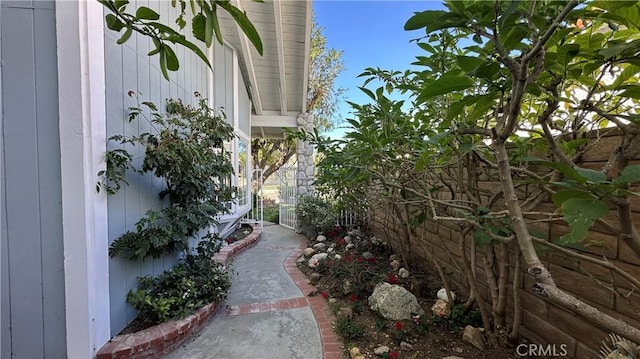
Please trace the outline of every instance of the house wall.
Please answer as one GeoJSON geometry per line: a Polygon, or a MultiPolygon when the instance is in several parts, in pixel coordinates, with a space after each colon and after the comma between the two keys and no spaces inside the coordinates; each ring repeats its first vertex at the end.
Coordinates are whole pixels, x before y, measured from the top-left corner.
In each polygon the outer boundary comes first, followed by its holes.
{"type": "MultiPolygon", "coordinates": [[[[534,293],[532,289],[534,281],[526,272],[527,265],[522,260],[520,281],[518,285],[523,311],[522,334],[537,343],[555,344],[560,351],[560,345],[566,345],[567,356],[573,358],[598,358],[598,351],[608,333],[598,326],[534,293]]],[[[625,321],[636,328],[640,328],[640,294],[633,292],[628,282],[602,268],[583,261],[578,269],[578,262],[549,251],[540,251],[539,255],[559,287],[587,303],[614,317],[625,321]],[[605,287],[613,284],[629,297],[625,299],[605,287]]],[[[391,214],[389,208],[378,208],[372,221],[375,234],[386,239],[396,249],[403,248],[412,262],[426,266],[433,266],[430,257],[435,258],[442,266],[455,286],[456,291],[468,292],[467,280],[461,267],[462,254],[459,244],[460,228],[453,222],[427,220],[411,234],[411,247],[401,243],[401,234],[405,224],[391,214]]],[[[640,260],[618,236],[600,225],[595,223],[579,250],[581,254],[598,259],[604,258],[636,278],[640,277],[640,260]],[[602,247],[590,243],[600,243],[602,247]]],[[[602,169],[608,160],[611,149],[620,145],[621,137],[615,133],[600,137],[593,147],[584,154],[581,168],[602,169]]],[[[490,304],[491,296],[482,262],[486,255],[486,248],[477,248],[475,267],[480,294],[490,304]]],[[[538,223],[530,226],[540,232],[539,236],[556,239],[570,231],[565,221],[557,220],[550,223],[538,223]]],[[[497,179],[497,172],[479,182],[480,188],[496,191],[502,186],[497,179]]],[[[513,319],[512,288],[514,263],[512,259],[507,312],[508,319],[513,319]]],[[[634,196],[631,200],[632,212],[635,223],[640,223],[640,200],[634,196]]],[[[531,211],[552,212],[555,206],[548,198],[531,211]]],[[[618,216],[614,209],[604,219],[616,226],[618,216]]],[[[465,252],[469,257],[471,238],[467,238],[465,252]]],[[[524,199],[527,195],[520,191],[520,198],[524,199]]]]}
{"type": "Polygon", "coordinates": [[[65,317],[65,292],[63,258],[59,121],[58,116],[55,8],[54,1],[1,1],[0,6],[0,102],[2,110],[2,194],[1,198],[2,240],[1,257],[2,265],[2,341],[0,358],[66,358],[65,317]]]}
{"type": "MultiPolygon", "coordinates": [[[[105,28],[106,86],[107,136],[122,134],[129,136],[156,131],[148,119],[141,116],[130,124],[127,118],[128,108],[137,105],[137,101],[152,101],[162,112],[167,98],[181,99],[186,103],[195,103],[194,92],[199,91],[205,98],[209,98],[208,81],[211,71],[195,54],[181,47],[175,48],[181,65],[179,71],[170,73],[170,81],[165,80],[160,70],[157,56],[150,57],[146,54],[151,50],[152,42],[139,35],[134,35],[123,45],[116,44],[119,34],[105,28]],[[128,91],[139,94],[130,98],[128,91]]],[[[129,185],[124,185],[118,193],[108,197],[109,236],[110,243],[128,230],[134,230],[136,222],[150,209],[160,209],[165,203],[159,199],[158,194],[164,187],[163,181],[149,173],[143,176],[132,173],[127,178],[129,185]]],[[[178,253],[157,259],[133,262],[123,258],[111,258],[109,262],[109,278],[111,322],[111,336],[117,335],[136,315],[135,310],[125,302],[128,291],[136,287],[136,277],[150,275],[155,276],[170,268],[177,262],[178,253]]],[[[172,22],[178,12],[170,6],[171,1],[146,2],[131,3],[130,7],[142,5],[148,6],[159,12],[161,21],[172,22]]],[[[144,148],[127,145],[127,150],[134,155],[134,163],[139,169],[144,155],[144,148]]],[[[187,38],[193,40],[188,30],[187,38]]]]}

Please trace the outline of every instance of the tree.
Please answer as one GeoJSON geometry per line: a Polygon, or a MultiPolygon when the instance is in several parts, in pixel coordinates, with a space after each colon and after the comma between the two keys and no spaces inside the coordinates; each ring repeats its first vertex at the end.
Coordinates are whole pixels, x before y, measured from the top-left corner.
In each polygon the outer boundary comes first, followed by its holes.
{"type": "MultiPolygon", "coordinates": [[[[306,112],[313,115],[316,128],[320,131],[331,130],[337,121],[336,114],[337,106],[344,89],[336,86],[337,77],[344,69],[342,58],[342,51],[327,47],[327,40],[323,33],[323,28],[312,20],[311,43],[309,57],[309,75],[307,91],[307,101],[306,112]]],[[[253,164],[263,170],[263,179],[265,180],[276,172],[296,154],[296,141],[289,139],[253,139],[252,144],[252,152],[253,164]]]]}
{"type": "MultiPolygon", "coordinates": [[[[150,38],[155,48],[149,52],[149,56],[159,55],[159,64],[164,77],[168,80],[169,76],[168,71],[177,71],[179,67],[179,61],[173,49],[169,44],[184,46],[194,53],[211,68],[208,58],[199,46],[186,39],[186,37],[166,24],[160,21],[160,15],[154,10],[145,6],[136,7],[135,12],[128,12],[129,0],[98,0],[110,13],[105,16],[107,27],[111,30],[117,32],[124,30],[117,44],[122,44],[128,41],[134,31],[150,38]]],[[[230,14],[256,49],[261,56],[263,52],[261,39],[255,28],[244,12],[239,9],[226,0],[190,1],[184,0],[171,0],[171,6],[181,10],[175,21],[181,30],[186,27],[187,7],[191,9],[191,29],[195,38],[205,44],[207,48],[211,46],[214,36],[221,45],[223,41],[222,33],[220,29],[217,11],[221,8],[230,14]]]]}
{"type": "MultiPolygon", "coordinates": [[[[602,311],[559,287],[539,256],[542,250],[562,255],[577,263],[580,271],[591,265],[624,280],[623,291],[613,279],[593,280],[621,300],[633,305],[628,296],[640,289],[640,280],[604,256],[585,254],[586,246],[607,247],[589,239],[590,228],[596,224],[619,239],[640,258],[640,241],[630,208],[630,200],[639,194],[640,166],[631,163],[640,156],[640,116],[638,112],[640,55],[640,4],[636,1],[550,1],[528,2],[446,1],[447,10],[418,12],[404,25],[407,30],[426,29],[426,35],[418,44],[426,54],[415,59],[425,70],[405,73],[367,69],[363,75],[382,81],[386,85],[374,90],[362,89],[374,103],[354,106],[356,118],[348,120],[353,128],[344,141],[332,142],[315,138],[325,155],[319,166],[318,187],[343,198],[373,204],[380,203],[389,222],[402,223],[400,248],[404,256],[413,254],[415,228],[426,221],[437,227],[441,222],[454,229],[461,260],[456,264],[467,280],[472,295],[468,303],[476,302],[481,312],[486,332],[495,337],[505,332],[511,340],[517,340],[522,315],[518,289],[513,290],[514,323],[510,334],[505,329],[510,272],[516,289],[521,261],[535,282],[531,290],[555,304],[568,309],[600,327],[639,343],[640,329],[602,311]],[[606,161],[601,168],[591,168],[582,158],[602,140],[601,133],[619,131],[619,143],[607,147],[606,161]],[[491,295],[486,303],[477,290],[476,265],[469,262],[467,247],[481,252],[486,284],[491,295]],[[552,239],[536,231],[536,225],[565,222],[567,232],[552,239]],[[409,92],[412,103],[408,111],[402,111],[403,101],[390,100],[386,92],[409,92]],[[538,205],[545,200],[550,208],[540,210],[538,205]],[[607,216],[611,207],[619,216],[607,216]]],[[[434,258],[429,258],[437,269],[441,264],[434,258]]]]}

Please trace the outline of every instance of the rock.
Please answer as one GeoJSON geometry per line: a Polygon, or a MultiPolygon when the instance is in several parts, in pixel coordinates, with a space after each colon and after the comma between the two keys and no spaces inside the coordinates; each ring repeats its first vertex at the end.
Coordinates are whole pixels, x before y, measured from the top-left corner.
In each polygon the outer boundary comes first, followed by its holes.
{"type": "Polygon", "coordinates": [[[350,236],[346,236],[342,239],[344,239],[345,243],[350,244],[351,242],[351,238],[350,236]]]}
{"type": "Polygon", "coordinates": [[[310,281],[313,284],[315,284],[320,280],[321,276],[322,275],[316,272],[312,272],[309,277],[310,281]]]}
{"type": "Polygon", "coordinates": [[[439,298],[431,308],[432,313],[437,316],[443,318],[448,317],[450,314],[450,309],[447,301],[440,299],[439,298]]]}
{"type": "Polygon", "coordinates": [[[393,254],[391,256],[390,254],[389,261],[391,262],[395,260],[399,260],[398,259],[397,255],[393,254]]]}
{"type": "Polygon", "coordinates": [[[303,253],[305,257],[309,257],[315,254],[316,253],[315,249],[309,247],[309,248],[304,249],[303,253]]]}
{"type": "Polygon", "coordinates": [[[384,318],[392,320],[397,320],[412,319],[413,314],[424,314],[424,310],[419,305],[416,297],[406,289],[398,285],[394,285],[384,282],[377,284],[368,300],[371,310],[379,312],[384,318]]]}
{"type": "Polygon", "coordinates": [[[323,242],[327,240],[326,236],[322,235],[318,235],[316,238],[316,241],[319,242],[323,242]]]}
{"type": "Polygon", "coordinates": [[[314,249],[319,252],[324,251],[327,247],[327,245],[323,243],[318,243],[314,245],[313,248],[314,249]]]}
{"type": "Polygon", "coordinates": [[[349,280],[345,280],[342,285],[343,293],[347,294],[350,293],[351,289],[351,282],[349,280]]]}
{"type": "Polygon", "coordinates": [[[328,253],[332,253],[334,252],[334,248],[333,247],[329,247],[326,251],[328,253]]]}
{"type": "Polygon", "coordinates": [[[397,271],[400,267],[401,263],[396,259],[392,261],[391,260],[390,265],[394,271],[397,271]]]}
{"type": "Polygon", "coordinates": [[[401,350],[408,351],[414,350],[413,349],[413,345],[404,341],[403,340],[400,344],[400,346],[401,350]]]}
{"type": "Polygon", "coordinates": [[[471,326],[472,325],[467,325],[464,330],[463,334],[462,339],[475,347],[481,351],[485,349],[485,347],[482,334],[479,329],[471,326]]]}
{"type": "Polygon", "coordinates": [[[317,253],[319,254],[315,254],[309,259],[308,264],[308,266],[312,268],[316,268],[318,266],[319,262],[326,259],[328,255],[329,254],[323,253],[317,253]]]}
{"type": "Polygon", "coordinates": [[[362,258],[366,259],[370,259],[375,257],[372,253],[367,251],[367,252],[362,253],[362,258]]]}
{"type": "Polygon", "coordinates": [[[353,316],[353,311],[351,308],[347,307],[341,307],[336,315],[338,319],[345,318],[351,319],[353,316]]]}
{"type": "Polygon", "coordinates": [[[457,356],[449,356],[442,358],[443,359],[465,359],[465,358],[457,356]]]}
{"type": "Polygon", "coordinates": [[[388,346],[383,345],[381,346],[380,346],[375,349],[374,350],[374,354],[379,356],[383,356],[385,353],[389,353],[390,349],[388,346]]]}
{"type": "Polygon", "coordinates": [[[349,350],[350,356],[353,359],[357,356],[361,356],[361,355],[360,351],[358,347],[354,347],[349,350]]]}
{"type": "Polygon", "coordinates": [[[304,263],[306,260],[304,255],[300,256],[297,260],[296,263],[304,263]]]}
{"type": "Polygon", "coordinates": [[[329,304],[335,304],[337,303],[337,299],[335,298],[331,298],[328,300],[329,304]]]}
{"type": "Polygon", "coordinates": [[[459,354],[463,353],[464,351],[465,350],[459,347],[456,347],[452,350],[455,352],[459,354]]]}
{"type": "MultiPolygon", "coordinates": [[[[445,288],[441,288],[437,293],[437,298],[445,301],[448,302],[448,297],[445,288]]],[[[452,291],[450,291],[451,296],[453,301],[455,301],[456,297],[454,292],[452,291]]]]}
{"type": "Polygon", "coordinates": [[[347,244],[345,248],[348,250],[350,250],[356,247],[355,246],[353,243],[348,243],[350,244],[347,244]]]}
{"type": "Polygon", "coordinates": [[[400,268],[398,271],[398,275],[402,278],[408,278],[410,274],[408,270],[404,268],[400,268]]]}
{"type": "Polygon", "coordinates": [[[342,256],[338,254],[335,254],[334,256],[335,260],[339,260],[342,259],[342,256]]]}

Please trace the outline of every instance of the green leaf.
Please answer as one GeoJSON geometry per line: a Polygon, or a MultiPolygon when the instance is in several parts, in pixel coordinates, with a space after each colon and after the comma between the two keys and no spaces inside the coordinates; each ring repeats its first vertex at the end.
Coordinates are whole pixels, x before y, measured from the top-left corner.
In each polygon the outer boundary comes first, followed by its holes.
{"type": "Polygon", "coordinates": [[[608,0],[601,0],[599,1],[593,1],[589,6],[600,8],[606,10],[615,10],[626,7],[630,7],[638,4],[637,0],[614,0],[616,1],[608,0]]]}
{"type": "Polygon", "coordinates": [[[633,65],[629,65],[624,68],[624,69],[621,74],[617,77],[612,85],[612,88],[616,89],[626,81],[631,79],[632,78],[637,74],[640,72],[640,66],[633,65]]]}
{"type": "Polygon", "coordinates": [[[427,85],[420,93],[417,99],[417,103],[422,103],[431,98],[437,96],[470,88],[474,85],[473,81],[467,76],[451,75],[445,75],[427,85]]]}
{"type": "Polygon", "coordinates": [[[192,32],[195,38],[203,42],[205,42],[205,24],[206,20],[205,16],[201,14],[198,14],[193,17],[192,22],[192,32]]]}
{"type": "Polygon", "coordinates": [[[136,10],[136,16],[138,19],[151,20],[157,20],[161,17],[158,13],[148,7],[142,6],[136,10]]]}
{"type": "Polygon", "coordinates": [[[127,27],[127,28],[121,37],[117,40],[117,44],[121,45],[121,44],[125,43],[131,36],[132,34],[132,27],[127,27]]]}
{"type": "Polygon", "coordinates": [[[114,4],[116,8],[117,9],[122,12],[124,11],[124,7],[128,4],[129,4],[129,1],[127,0],[115,0],[114,4]]]}
{"type": "Polygon", "coordinates": [[[469,56],[461,56],[463,55],[455,57],[460,68],[464,71],[468,73],[474,72],[480,65],[484,63],[484,62],[481,58],[469,56]]]}
{"type": "Polygon", "coordinates": [[[619,95],[622,97],[637,99],[640,99],[640,86],[636,85],[630,85],[624,88],[626,89],[619,95]]]}
{"type": "MultiPolygon", "coordinates": [[[[430,24],[432,24],[446,13],[445,11],[437,10],[427,11],[415,13],[404,25],[404,30],[415,30],[426,27],[430,24]]],[[[426,30],[429,31],[429,29],[426,30]]]]}
{"type": "Polygon", "coordinates": [[[560,240],[566,243],[574,243],[579,242],[585,239],[589,229],[595,221],[608,213],[608,207],[600,200],[574,198],[564,202],[561,208],[565,221],[568,223],[572,230],[571,232],[561,237],[560,240]]]}
{"type": "Polygon", "coordinates": [[[112,14],[107,14],[105,17],[107,27],[111,30],[118,32],[124,27],[124,23],[114,15],[112,14]]]}
{"type": "Polygon", "coordinates": [[[632,165],[624,168],[620,176],[613,180],[613,184],[618,187],[627,185],[635,182],[640,181],[640,165],[632,165]]]}
{"type": "Polygon", "coordinates": [[[552,199],[555,205],[559,208],[563,205],[563,203],[570,199],[576,198],[588,200],[594,198],[588,192],[577,189],[564,189],[553,194],[552,199]]]}
{"type": "Polygon", "coordinates": [[[479,247],[482,247],[486,245],[491,243],[492,239],[493,238],[482,230],[476,229],[473,233],[473,237],[475,245],[479,247]]]}
{"type": "Polygon", "coordinates": [[[257,31],[245,13],[234,6],[228,1],[216,1],[216,3],[226,10],[234,19],[240,27],[249,40],[254,46],[259,54],[263,56],[263,45],[259,35],[257,31]]]}
{"type": "Polygon", "coordinates": [[[586,181],[598,183],[602,183],[607,181],[607,177],[606,174],[595,170],[578,167],[575,168],[575,169],[579,175],[585,179],[586,181]]]}
{"type": "Polygon", "coordinates": [[[166,64],[166,54],[165,50],[166,46],[163,45],[160,50],[159,53],[159,62],[160,68],[164,78],[169,81],[169,77],[166,64]]]}

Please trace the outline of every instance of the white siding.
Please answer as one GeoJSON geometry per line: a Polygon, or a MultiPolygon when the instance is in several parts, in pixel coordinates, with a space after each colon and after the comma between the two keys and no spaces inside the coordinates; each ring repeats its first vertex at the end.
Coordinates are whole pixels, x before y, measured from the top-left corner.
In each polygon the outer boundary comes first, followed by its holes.
{"type": "MultiPolygon", "coordinates": [[[[207,73],[211,70],[196,55],[179,47],[175,50],[180,62],[180,71],[170,73],[171,82],[164,79],[159,68],[157,56],[147,57],[151,44],[149,40],[138,35],[134,36],[124,45],[116,45],[119,35],[105,28],[107,120],[107,135],[111,136],[116,134],[135,135],[155,130],[150,122],[142,117],[130,124],[127,119],[128,107],[137,105],[136,99],[128,96],[127,91],[139,92],[139,101],[152,101],[162,110],[168,98],[180,98],[187,103],[194,103],[194,91],[200,92],[204,97],[208,97],[207,73]]],[[[109,240],[113,241],[128,230],[133,230],[137,221],[150,209],[160,209],[165,203],[158,198],[158,193],[163,187],[163,181],[150,174],[143,176],[132,174],[128,177],[129,186],[125,186],[115,195],[108,198],[109,224],[109,240]]],[[[118,257],[110,259],[111,334],[115,335],[127,325],[135,316],[135,310],[125,302],[127,293],[136,286],[136,278],[147,274],[157,275],[176,264],[177,254],[163,258],[134,262],[118,257]]],[[[176,14],[169,1],[139,1],[136,5],[148,6],[158,11],[162,21],[172,24],[176,14]]],[[[127,146],[128,150],[134,154],[136,166],[140,166],[144,155],[144,148],[127,146]]]]}

